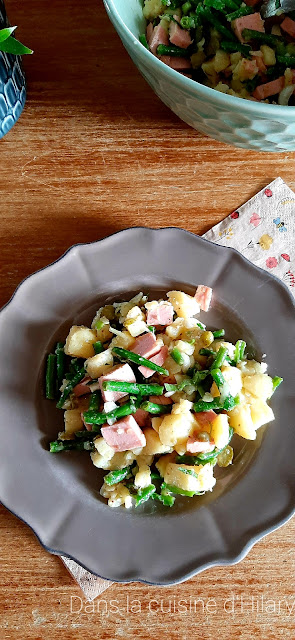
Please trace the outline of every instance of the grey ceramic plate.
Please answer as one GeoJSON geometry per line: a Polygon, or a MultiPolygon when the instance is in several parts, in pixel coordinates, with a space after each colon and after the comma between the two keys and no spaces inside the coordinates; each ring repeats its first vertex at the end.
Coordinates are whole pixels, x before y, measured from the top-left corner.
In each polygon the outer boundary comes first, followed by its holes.
{"type": "Polygon", "coordinates": [[[178,582],[209,566],[238,562],[258,539],[287,520],[291,515],[295,501],[293,492],[295,436],[294,423],[295,406],[294,381],[295,308],[289,292],[278,280],[254,266],[235,251],[212,244],[183,230],[172,228],[157,230],[134,228],[116,234],[99,242],[72,247],[60,260],[25,280],[0,315],[0,397],[1,405],[0,496],[4,505],[30,525],[44,547],[51,552],[69,556],[96,574],[117,581],[140,580],[155,584],[168,584],[178,582]],[[91,463],[88,453],[50,455],[47,449],[49,440],[54,439],[62,424],[62,413],[55,409],[54,404],[44,399],[42,381],[45,356],[57,338],[64,339],[71,324],[90,321],[96,309],[106,300],[125,298],[139,290],[159,293],[174,287],[192,291],[199,282],[214,287],[213,309],[203,319],[212,327],[224,327],[232,341],[243,335],[258,357],[267,352],[270,374],[284,376],[284,383],[273,397],[272,406],[277,419],[260,434],[256,443],[237,440],[235,464],[222,473],[213,492],[208,496],[177,500],[175,508],[166,510],[153,503],[133,511],[109,508],[99,494],[101,474],[91,463]]]}

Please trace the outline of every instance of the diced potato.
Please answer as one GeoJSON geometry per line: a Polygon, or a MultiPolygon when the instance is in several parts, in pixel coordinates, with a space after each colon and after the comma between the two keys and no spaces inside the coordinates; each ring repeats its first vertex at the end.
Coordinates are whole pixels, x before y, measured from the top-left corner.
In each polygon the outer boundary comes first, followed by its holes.
{"type": "Polygon", "coordinates": [[[205,465],[193,466],[168,462],[164,471],[164,481],[168,484],[173,485],[181,489],[188,491],[207,491],[212,489],[216,482],[216,481],[213,475],[213,467],[209,464],[205,465]],[[191,471],[197,475],[196,477],[184,471],[191,471]]]}
{"type": "Polygon", "coordinates": [[[94,441],[96,451],[92,451],[90,455],[94,466],[107,470],[112,470],[121,469],[129,465],[134,461],[136,457],[134,452],[130,451],[115,453],[113,449],[106,443],[102,437],[97,437],[94,441]]]}
{"type": "Polygon", "coordinates": [[[189,401],[186,399],[182,399],[179,403],[175,403],[172,407],[172,414],[179,414],[181,415],[188,414],[189,419],[193,418],[192,414],[190,412],[193,407],[193,403],[189,401]]]}
{"type": "Polygon", "coordinates": [[[256,440],[256,431],[253,422],[251,414],[251,410],[249,404],[244,403],[237,406],[232,410],[228,414],[229,423],[236,433],[246,439],[252,440],[256,440]]]}
{"type": "Polygon", "coordinates": [[[195,298],[181,291],[169,291],[167,294],[168,299],[172,304],[175,311],[178,317],[184,318],[188,318],[197,314],[200,312],[200,308],[195,298]]]}
{"type": "Polygon", "coordinates": [[[159,432],[159,428],[163,420],[163,416],[159,417],[154,417],[151,419],[152,427],[157,433],[159,432]]]}
{"type": "Polygon", "coordinates": [[[110,348],[86,360],[85,364],[85,368],[88,375],[94,379],[99,377],[104,374],[108,372],[108,370],[112,367],[113,363],[113,356],[110,348]]]}
{"type": "Polygon", "coordinates": [[[74,357],[89,358],[94,355],[93,343],[97,341],[97,335],[95,331],[90,329],[85,326],[78,326],[74,325],[71,328],[66,340],[64,351],[66,355],[74,357]]]}
{"type": "Polygon", "coordinates": [[[202,65],[206,58],[204,51],[200,50],[199,50],[191,56],[191,60],[192,68],[195,69],[199,68],[202,65]]]}
{"type": "Polygon", "coordinates": [[[210,394],[215,398],[220,396],[220,393],[218,388],[215,382],[214,381],[210,389],[210,394]]]}
{"type": "Polygon", "coordinates": [[[126,486],[121,483],[114,485],[110,486],[104,483],[101,488],[100,494],[108,500],[108,506],[114,508],[120,506],[124,504],[125,508],[130,508],[132,505],[132,498],[126,486]]]}
{"type": "Polygon", "coordinates": [[[170,338],[175,339],[180,335],[184,327],[184,320],[185,319],[177,317],[172,324],[167,326],[166,329],[166,333],[170,338]]]}
{"type": "Polygon", "coordinates": [[[252,375],[258,373],[265,373],[267,369],[267,364],[264,362],[260,363],[255,360],[245,360],[238,363],[237,368],[240,369],[243,374],[248,375],[252,375]]]}
{"type": "Polygon", "coordinates": [[[150,21],[152,21],[157,17],[163,12],[165,8],[161,1],[162,0],[145,0],[145,3],[143,9],[143,14],[146,19],[150,21]]]}
{"type": "Polygon", "coordinates": [[[235,345],[232,344],[232,343],[221,340],[213,340],[215,341],[211,343],[210,348],[211,349],[216,352],[221,348],[219,347],[223,347],[227,348],[229,357],[234,358],[235,349],[235,345]]]}
{"type": "Polygon", "coordinates": [[[175,460],[176,455],[173,451],[173,453],[165,455],[159,458],[155,465],[159,472],[162,477],[164,477],[165,472],[167,465],[175,460]]]}
{"type": "Polygon", "coordinates": [[[221,49],[217,49],[214,59],[214,70],[218,73],[219,73],[227,68],[230,64],[230,55],[221,49]]]}
{"type": "Polygon", "coordinates": [[[240,370],[236,367],[229,366],[223,365],[221,369],[223,376],[225,380],[228,384],[230,393],[234,397],[241,392],[242,388],[242,375],[240,370]]]}
{"type": "Polygon", "coordinates": [[[141,310],[138,306],[134,306],[127,314],[124,323],[125,327],[134,338],[140,335],[148,330],[145,320],[145,316],[141,310]]]}
{"type": "Polygon", "coordinates": [[[65,411],[64,415],[65,431],[68,433],[75,433],[75,432],[83,429],[84,427],[83,422],[81,417],[81,413],[79,409],[71,409],[65,411]]]}
{"type": "Polygon", "coordinates": [[[135,487],[140,488],[144,488],[150,485],[151,483],[151,476],[150,467],[146,464],[142,464],[139,468],[139,469],[135,476],[134,483],[135,487]]]}
{"type": "Polygon", "coordinates": [[[196,428],[196,422],[193,415],[189,410],[185,410],[185,406],[192,404],[185,400],[182,400],[180,404],[177,403],[173,405],[172,413],[169,415],[165,415],[159,428],[159,437],[162,443],[165,445],[176,448],[178,452],[183,450],[185,453],[187,439],[189,435],[191,435],[196,428]]]}
{"type": "Polygon", "coordinates": [[[169,375],[175,375],[176,373],[180,373],[182,370],[181,366],[175,362],[171,356],[168,356],[165,361],[164,366],[168,371],[169,373],[169,375]]]}
{"type": "Polygon", "coordinates": [[[229,440],[229,429],[228,416],[225,414],[219,414],[212,423],[211,430],[211,436],[213,439],[217,448],[221,449],[226,446],[229,440]]]}
{"type": "Polygon", "coordinates": [[[135,339],[130,335],[129,331],[122,331],[122,332],[114,337],[110,345],[110,348],[117,347],[123,348],[129,350],[131,349],[135,341],[135,339]]]}
{"type": "Polygon", "coordinates": [[[194,345],[189,343],[189,342],[181,340],[179,340],[175,342],[174,346],[179,350],[181,354],[185,354],[189,356],[193,355],[194,351],[194,345]]]}
{"type": "Polygon", "coordinates": [[[170,452],[170,447],[162,443],[157,432],[152,428],[145,428],[144,434],[146,439],[146,443],[145,447],[143,447],[142,451],[142,455],[154,455],[168,453],[170,452]]]}
{"type": "Polygon", "coordinates": [[[214,61],[213,59],[203,63],[201,66],[203,71],[206,75],[211,81],[214,85],[216,84],[218,80],[218,76],[215,70],[214,65],[214,61]]]}
{"type": "Polygon", "coordinates": [[[255,428],[256,429],[274,420],[275,418],[274,414],[271,408],[266,402],[259,398],[252,397],[249,402],[250,406],[252,420],[255,428]]]}
{"type": "Polygon", "coordinates": [[[100,310],[99,310],[93,320],[92,325],[91,324],[92,329],[96,331],[96,340],[103,342],[105,342],[112,339],[113,335],[110,331],[110,322],[108,318],[104,316],[100,316],[100,310]]]}
{"type": "Polygon", "coordinates": [[[275,52],[272,48],[267,45],[261,45],[260,49],[263,55],[263,60],[265,65],[268,66],[272,66],[276,64],[276,57],[275,52]]]}
{"type": "Polygon", "coordinates": [[[266,374],[259,373],[252,375],[242,375],[243,387],[253,395],[263,400],[270,398],[273,393],[273,385],[272,378],[266,374]]]}

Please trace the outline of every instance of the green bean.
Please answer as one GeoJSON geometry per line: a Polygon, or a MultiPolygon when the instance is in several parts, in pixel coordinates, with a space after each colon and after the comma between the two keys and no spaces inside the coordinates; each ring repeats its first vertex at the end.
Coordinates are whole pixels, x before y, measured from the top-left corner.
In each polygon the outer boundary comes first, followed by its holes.
{"type": "Polygon", "coordinates": [[[171,485],[164,482],[162,485],[163,488],[172,493],[189,497],[193,497],[195,495],[200,495],[204,492],[193,491],[190,491],[182,489],[174,485],[171,485]]]}
{"type": "Polygon", "coordinates": [[[89,431],[85,429],[83,430],[74,432],[75,438],[77,438],[80,440],[93,440],[98,434],[98,432],[93,430],[89,431]]]}
{"type": "Polygon", "coordinates": [[[182,5],[182,12],[183,16],[187,16],[188,12],[191,10],[192,6],[191,2],[187,1],[182,5]]]}
{"type": "Polygon", "coordinates": [[[47,357],[46,371],[45,382],[45,386],[46,398],[52,400],[55,398],[56,388],[56,362],[57,358],[56,354],[49,354],[47,357]]]}
{"type": "Polygon", "coordinates": [[[225,359],[228,353],[228,349],[225,347],[220,347],[216,355],[216,357],[214,360],[214,362],[211,367],[211,371],[213,369],[215,370],[220,368],[224,362],[225,359]]]}
{"type": "Polygon", "coordinates": [[[203,467],[205,464],[214,462],[217,458],[218,454],[221,453],[217,450],[215,448],[212,452],[208,452],[203,454],[200,454],[197,456],[184,455],[176,457],[175,462],[178,463],[194,466],[196,465],[198,466],[202,465],[203,467]],[[200,457],[203,456],[205,457],[200,457]]]}
{"type": "Polygon", "coordinates": [[[60,398],[56,405],[58,409],[59,408],[62,409],[65,401],[68,397],[72,391],[75,386],[85,377],[85,371],[84,366],[83,368],[79,370],[71,380],[69,380],[65,388],[62,393],[60,398]]]}
{"type": "Polygon", "coordinates": [[[179,349],[175,347],[171,352],[170,354],[172,358],[177,364],[181,365],[185,362],[184,361],[183,357],[179,349]]]}
{"type": "Polygon", "coordinates": [[[136,503],[135,505],[136,507],[145,502],[156,492],[156,488],[155,485],[151,484],[150,485],[144,488],[139,489],[136,496],[136,503]]]}
{"type": "Polygon", "coordinates": [[[171,412],[171,406],[170,404],[166,405],[162,405],[148,401],[146,401],[141,404],[140,408],[154,415],[158,415],[167,414],[171,412]]]}
{"type": "Polygon", "coordinates": [[[246,342],[242,340],[238,340],[235,346],[234,361],[236,364],[238,363],[243,359],[246,346],[246,342]]]}
{"type": "Polygon", "coordinates": [[[251,57],[250,53],[251,49],[252,48],[248,45],[247,45],[237,42],[230,41],[226,41],[222,40],[220,44],[221,49],[222,49],[227,52],[232,53],[239,52],[246,57],[251,57]]]}
{"type": "Polygon", "coordinates": [[[157,472],[151,472],[151,479],[153,480],[160,481],[162,479],[159,473],[157,472]]]}
{"type": "Polygon", "coordinates": [[[62,342],[58,342],[55,349],[56,359],[57,382],[58,387],[60,386],[64,377],[65,361],[64,345],[62,342]]]}
{"type": "Polygon", "coordinates": [[[273,393],[283,381],[283,378],[276,376],[272,379],[273,385],[273,393]]]}
{"type": "Polygon", "coordinates": [[[241,4],[242,2],[242,0],[224,0],[225,6],[233,11],[237,10],[241,4]]]}
{"type": "Polygon", "coordinates": [[[196,371],[195,372],[192,379],[193,383],[194,384],[198,385],[201,382],[206,379],[206,377],[211,373],[208,369],[204,369],[206,370],[196,371]]]}
{"type": "Polygon", "coordinates": [[[103,412],[99,412],[94,410],[90,410],[86,411],[83,415],[85,423],[93,425],[93,431],[99,431],[99,429],[94,428],[98,425],[104,424],[109,420],[116,420],[129,415],[135,413],[137,409],[136,405],[134,401],[128,402],[107,413],[103,412]]]}
{"type": "Polygon", "coordinates": [[[228,40],[232,40],[236,41],[236,36],[226,27],[220,22],[218,17],[210,9],[210,8],[200,4],[197,8],[197,15],[200,15],[200,17],[205,19],[215,27],[217,31],[218,31],[228,40]]]}
{"type": "Polygon", "coordinates": [[[171,45],[167,45],[159,44],[157,48],[157,55],[161,56],[165,56],[182,57],[189,57],[189,53],[187,49],[171,45]]]}
{"type": "Polygon", "coordinates": [[[163,393],[164,387],[158,384],[147,384],[124,382],[107,380],[102,383],[103,389],[107,391],[113,391],[125,393],[131,393],[131,394],[144,396],[145,395],[162,395],[163,393]]]}
{"type": "Polygon", "coordinates": [[[164,506],[172,507],[174,505],[175,501],[175,497],[169,494],[161,493],[162,494],[153,493],[152,498],[157,500],[161,502],[164,506]]]}
{"type": "Polygon", "coordinates": [[[90,396],[88,410],[98,410],[100,402],[100,392],[98,391],[94,391],[90,396]]]}
{"type": "Polygon", "coordinates": [[[98,342],[93,343],[93,346],[95,354],[99,354],[100,353],[104,350],[103,345],[101,341],[96,341],[98,342]]]}
{"type": "Polygon", "coordinates": [[[181,26],[185,29],[193,29],[197,27],[197,21],[198,21],[197,17],[184,15],[181,19],[180,22],[181,26]]]}
{"type": "Polygon", "coordinates": [[[145,34],[141,34],[140,36],[139,34],[139,40],[144,47],[149,50],[149,46],[147,41],[146,36],[145,34]]]}
{"type": "Polygon", "coordinates": [[[201,348],[199,351],[199,355],[206,356],[215,356],[216,354],[216,352],[212,350],[205,348],[201,348]]]}
{"type": "Polygon", "coordinates": [[[260,42],[263,44],[267,44],[271,46],[272,47],[276,47],[280,42],[284,42],[283,41],[281,37],[270,34],[267,34],[263,32],[258,31],[246,28],[242,30],[242,34],[243,38],[247,41],[252,40],[257,40],[255,41],[260,42]]]}
{"type": "Polygon", "coordinates": [[[212,369],[210,372],[212,377],[218,388],[218,389],[223,388],[223,387],[226,383],[226,382],[223,375],[220,370],[221,369],[212,369]]]}
{"type": "Polygon", "coordinates": [[[210,7],[213,8],[218,11],[222,11],[225,7],[225,4],[223,0],[204,0],[204,6],[210,7]]]}
{"type": "Polygon", "coordinates": [[[231,22],[232,21],[244,16],[254,13],[253,8],[249,6],[239,7],[236,11],[227,15],[227,21],[231,22]]]}
{"type": "Polygon", "coordinates": [[[191,386],[194,384],[192,379],[185,379],[180,382],[181,383],[176,384],[164,383],[165,388],[167,392],[172,392],[174,393],[180,391],[180,392],[184,390],[186,386],[191,386]]]}
{"type": "Polygon", "coordinates": [[[222,401],[220,398],[215,398],[212,402],[207,402],[200,400],[195,403],[193,408],[196,413],[201,412],[213,410],[224,410],[229,411],[233,409],[239,402],[239,398],[237,395],[235,398],[230,395],[222,401]]]}
{"type": "Polygon", "coordinates": [[[82,441],[70,441],[65,440],[65,441],[58,440],[50,443],[50,452],[55,453],[63,451],[73,450],[84,451],[82,450],[90,451],[95,448],[92,440],[82,441]]]}
{"type": "Polygon", "coordinates": [[[149,325],[148,324],[148,329],[151,333],[155,334],[156,331],[155,326],[149,325]]]}
{"type": "Polygon", "coordinates": [[[111,471],[107,474],[104,477],[104,481],[107,485],[111,486],[120,482],[126,478],[129,475],[130,471],[130,466],[128,466],[124,468],[111,471]]]}
{"type": "Polygon", "coordinates": [[[215,339],[220,338],[225,336],[225,331],[224,329],[220,329],[212,332],[215,339]]]}
{"type": "Polygon", "coordinates": [[[144,357],[125,349],[117,347],[112,348],[112,352],[122,360],[128,360],[134,363],[148,368],[161,374],[166,376],[170,373],[164,368],[145,358],[144,357]]]}
{"type": "Polygon", "coordinates": [[[285,55],[281,55],[277,54],[276,56],[278,63],[279,63],[287,67],[294,67],[295,65],[295,56],[292,56],[286,53],[285,55]]]}

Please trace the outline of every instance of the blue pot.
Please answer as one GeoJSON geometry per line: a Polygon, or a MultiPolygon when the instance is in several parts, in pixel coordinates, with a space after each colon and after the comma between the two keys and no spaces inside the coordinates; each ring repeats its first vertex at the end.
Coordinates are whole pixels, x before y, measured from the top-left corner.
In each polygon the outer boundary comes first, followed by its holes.
{"type": "MultiPolygon", "coordinates": [[[[26,96],[25,77],[21,65],[21,57],[5,53],[0,51],[0,138],[2,138],[12,127],[18,119],[24,107],[26,96]]],[[[8,26],[8,22],[6,14],[4,2],[0,0],[0,28],[8,26]]]]}

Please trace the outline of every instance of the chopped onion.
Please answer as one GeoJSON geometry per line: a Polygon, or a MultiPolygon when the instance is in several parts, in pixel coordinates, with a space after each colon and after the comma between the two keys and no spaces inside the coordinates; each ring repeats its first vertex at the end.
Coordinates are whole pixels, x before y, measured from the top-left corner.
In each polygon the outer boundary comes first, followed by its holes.
{"type": "Polygon", "coordinates": [[[291,85],[290,85],[281,90],[278,97],[278,104],[281,105],[288,105],[290,97],[291,97],[295,89],[295,85],[293,84],[291,85]]]}

